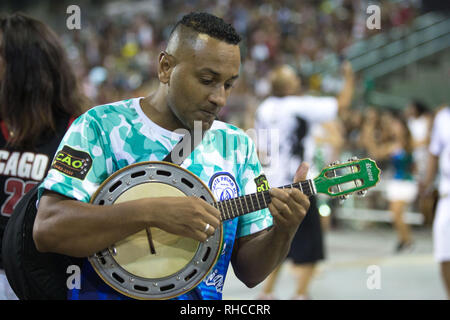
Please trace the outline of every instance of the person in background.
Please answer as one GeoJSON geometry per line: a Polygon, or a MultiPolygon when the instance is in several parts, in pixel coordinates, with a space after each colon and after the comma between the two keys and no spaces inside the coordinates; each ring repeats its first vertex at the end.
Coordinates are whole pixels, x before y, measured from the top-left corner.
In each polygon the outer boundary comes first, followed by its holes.
{"type": "MultiPolygon", "coordinates": [[[[419,100],[415,99],[407,107],[405,111],[405,117],[413,139],[413,152],[415,164],[416,165],[415,176],[416,181],[420,181],[424,179],[427,170],[428,150],[433,119],[433,113],[426,104],[419,100]]],[[[437,201],[437,190],[436,189],[425,199],[416,199],[413,205],[415,207],[423,214],[424,220],[424,224],[431,225],[434,218],[434,208],[437,201]]]]}
{"type": "Polygon", "coordinates": [[[416,174],[418,179],[420,179],[425,175],[428,152],[428,146],[430,141],[430,137],[433,118],[432,112],[428,108],[422,101],[415,100],[410,103],[405,112],[405,116],[413,141],[413,150],[415,162],[417,167],[416,174]]]}
{"type": "MultiPolygon", "coordinates": [[[[59,143],[71,121],[82,112],[83,96],[78,89],[77,82],[65,52],[54,32],[42,22],[20,13],[0,18],[0,153],[1,160],[0,169],[0,249],[4,231],[15,206],[22,196],[45,177],[59,143]]],[[[5,276],[0,255],[0,299],[17,299],[5,276]]]]}
{"type": "MultiPolygon", "coordinates": [[[[282,65],[274,69],[271,74],[272,94],[261,103],[257,110],[255,124],[257,135],[258,151],[271,187],[280,187],[289,184],[295,173],[294,167],[305,161],[311,165],[310,178],[314,178],[322,168],[315,168],[314,163],[315,142],[313,134],[315,126],[334,120],[348,108],[352,100],[354,87],[354,76],[350,63],[345,62],[342,67],[345,83],[338,97],[319,97],[307,95],[300,95],[300,79],[294,69],[287,65],[282,65]]],[[[315,197],[310,197],[310,208],[306,216],[296,233],[287,258],[293,260],[295,273],[298,278],[296,292],[292,299],[309,299],[308,289],[318,262],[324,258],[322,230],[315,197]]],[[[269,276],[262,293],[257,297],[261,299],[275,299],[273,293],[277,277],[280,270],[281,265],[269,276]]]]}
{"type": "Polygon", "coordinates": [[[429,197],[434,183],[438,173],[440,178],[439,185],[439,200],[436,209],[436,214],[433,223],[433,234],[434,256],[436,260],[440,265],[442,279],[447,295],[447,299],[450,299],[450,201],[450,129],[449,125],[450,121],[450,107],[446,106],[437,112],[432,127],[431,141],[430,141],[426,175],[420,182],[419,187],[419,194],[422,199],[429,197]]]}
{"type": "Polygon", "coordinates": [[[385,111],[382,117],[384,123],[389,123],[382,132],[382,136],[378,140],[376,133],[376,123],[366,123],[365,133],[365,144],[369,155],[380,161],[387,160],[392,171],[392,177],[387,181],[386,198],[389,202],[389,209],[391,213],[398,240],[395,250],[398,253],[412,247],[412,234],[409,226],[404,220],[404,213],[407,207],[416,199],[417,193],[417,184],[414,178],[413,140],[406,122],[400,115],[389,111],[385,111]]]}

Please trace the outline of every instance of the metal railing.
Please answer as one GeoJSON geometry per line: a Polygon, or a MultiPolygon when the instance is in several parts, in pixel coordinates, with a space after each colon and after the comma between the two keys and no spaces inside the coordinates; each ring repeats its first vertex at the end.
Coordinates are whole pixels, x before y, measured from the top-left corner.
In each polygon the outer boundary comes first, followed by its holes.
{"type": "Polygon", "coordinates": [[[435,12],[431,12],[415,19],[411,26],[403,27],[397,27],[387,32],[376,35],[366,40],[361,41],[353,45],[346,50],[347,59],[351,62],[355,72],[362,72],[365,78],[375,79],[435,53],[450,47],[450,17],[435,12]]]}

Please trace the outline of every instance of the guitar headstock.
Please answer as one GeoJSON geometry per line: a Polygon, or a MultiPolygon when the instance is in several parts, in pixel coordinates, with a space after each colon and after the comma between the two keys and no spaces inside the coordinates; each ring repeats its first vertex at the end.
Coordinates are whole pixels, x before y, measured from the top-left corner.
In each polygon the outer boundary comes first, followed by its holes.
{"type": "Polygon", "coordinates": [[[375,162],[369,158],[359,159],[358,160],[355,156],[344,163],[335,162],[323,169],[319,175],[314,180],[315,186],[318,193],[323,193],[333,197],[338,197],[341,199],[346,199],[348,195],[356,192],[359,195],[364,196],[368,188],[374,187],[379,182],[381,170],[380,170],[375,162]]]}

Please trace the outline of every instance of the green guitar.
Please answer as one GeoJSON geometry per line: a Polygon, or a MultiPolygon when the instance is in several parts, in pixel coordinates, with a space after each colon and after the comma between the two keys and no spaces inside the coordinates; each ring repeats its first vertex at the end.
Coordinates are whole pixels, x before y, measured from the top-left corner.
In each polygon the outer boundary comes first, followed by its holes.
{"type": "MultiPolygon", "coordinates": [[[[359,159],[354,157],[344,163],[334,162],[330,166],[323,168],[321,172],[316,178],[280,187],[281,189],[296,188],[301,190],[305,195],[310,196],[321,193],[344,200],[352,193],[362,196],[366,194],[368,188],[374,187],[380,180],[380,170],[375,162],[369,158],[359,159]]],[[[225,219],[233,218],[240,215],[265,208],[270,201],[270,196],[266,187],[266,191],[226,200],[227,204],[223,204],[224,201],[215,203],[215,206],[222,211],[227,211],[222,208],[232,208],[229,211],[236,213],[225,217],[225,219]]]]}

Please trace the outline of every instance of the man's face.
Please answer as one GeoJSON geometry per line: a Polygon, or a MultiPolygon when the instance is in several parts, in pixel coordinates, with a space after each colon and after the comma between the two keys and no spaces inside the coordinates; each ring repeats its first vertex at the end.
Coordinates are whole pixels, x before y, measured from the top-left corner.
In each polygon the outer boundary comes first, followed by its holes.
{"type": "Polygon", "coordinates": [[[226,104],[227,99],[231,92],[232,87],[238,76],[240,65],[240,54],[239,47],[213,38],[200,33],[199,37],[193,46],[184,50],[182,56],[177,52],[177,63],[172,72],[170,78],[168,85],[168,105],[175,117],[189,130],[193,130],[194,126],[194,121],[202,121],[202,131],[208,130],[211,126],[221,108],[226,104]]]}

